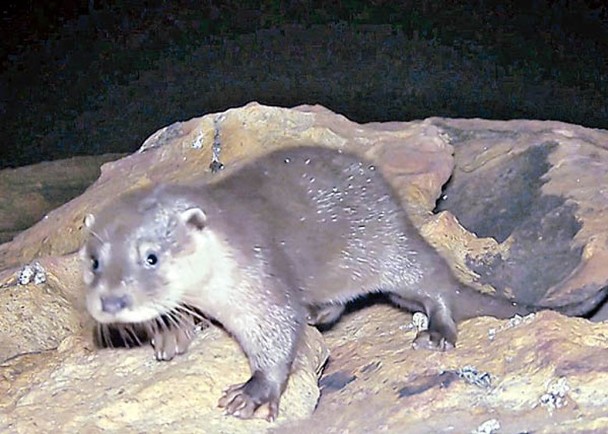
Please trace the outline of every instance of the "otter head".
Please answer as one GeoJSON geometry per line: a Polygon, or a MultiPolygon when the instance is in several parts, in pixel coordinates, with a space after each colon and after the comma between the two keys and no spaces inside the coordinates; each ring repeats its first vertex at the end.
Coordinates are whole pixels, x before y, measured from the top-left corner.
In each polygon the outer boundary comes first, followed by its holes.
{"type": "Polygon", "coordinates": [[[89,312],[99,323],[132,323],[149,321],[171,312],[187,301],[189,291],[198,284],[202,284],[211,269],[203,253],[207,235],[206,216],[202,209],[170,195],[163,187],[152,190],[139,191],[111,205],[96,216],[87,215],[84,222],[88,232],[87,240],[80,252],[82,260],[83,276],[87,288],[86,303],[89,312]]]}

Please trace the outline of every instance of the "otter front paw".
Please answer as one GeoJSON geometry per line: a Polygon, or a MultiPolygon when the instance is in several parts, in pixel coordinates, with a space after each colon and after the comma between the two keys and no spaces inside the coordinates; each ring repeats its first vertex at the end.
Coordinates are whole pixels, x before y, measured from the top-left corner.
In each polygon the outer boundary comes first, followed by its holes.
{"type": "Polygon", "coordinates": [[[155,351],[156,359],[160,361],[167,361],[172,360],[175,356],[186,352],[194,336],[194,325],[184,322],[183,324],[167,329],[156,330],[152,338],[151,343],[155,351]]]}
{"type": "Polygon", "coordinates": [[[270,422],[275,420],[278,415],[280,392],[280,386],[266,379],[264,375],[257,371],[247,382],[231,386],[225,391],[223,396],[219,400],[218,406],[225,409],[225,413],[244,419],[248,419],[252,417],[258,407],[264,404],[268,404],[268,412],[265,420],[270,422]]]}

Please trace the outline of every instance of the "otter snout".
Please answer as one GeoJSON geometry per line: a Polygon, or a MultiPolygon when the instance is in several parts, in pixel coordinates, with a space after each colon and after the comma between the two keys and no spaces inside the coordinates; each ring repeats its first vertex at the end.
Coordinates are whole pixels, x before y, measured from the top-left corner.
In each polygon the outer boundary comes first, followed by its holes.
{"type": "Polygon", "coordinates": [[[131,299],[128,295],[124,294],[125,295],[108,295],[100,297],[102,311],[110,314],[114,314],[119,312],[124,309],[128,308],[131,304],[131,299]]]}

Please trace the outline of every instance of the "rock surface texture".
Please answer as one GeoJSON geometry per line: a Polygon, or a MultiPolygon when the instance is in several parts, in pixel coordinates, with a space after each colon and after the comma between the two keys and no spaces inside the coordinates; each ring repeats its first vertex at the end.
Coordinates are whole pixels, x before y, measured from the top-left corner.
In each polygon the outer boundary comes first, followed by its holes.
{"type": "MultiPolygon", "coordinates": [[[[608,432],[608,309],[605,302],[608,274],[608,132],[555,122],[462,120],[431,118],[424,121],[357,124],[318,105],[287,109],[254,104],[173,124],[152,135],[135,154],[103,165],[100,178],[81,195],[47,214],[45,218],[0,247],[0,433],[66,432],[278,432],[539,433],[608,432]],[[77,251],[83,240],[83,215],[95,212],[125,191],[159,181],[187,182],[199,177],[214,181],[246,160],[278,147],[313,144],[353,150],[372,159],[395,187],[416,226],[450,263],[457,276],[481,291],[590,318],[573,318],[550,310],[511,320],[479,318],[460,323],[458,347],[445,353],[411,349],[414,332],[411,315],[380,301],[351,309],[336,326],[322,334],[309,327],[275,423],[226,417],[216,405],[222,389],[249,376],[247,360],[234,340],[215,325],[199,332],[189,353],[170,362],[156,362],[150,347],[96,350],[91,339],[91,321],[84,311],[77,251]],[[222,165],[226,168],[215,173],[209,167],[222,165]]],[[[2,188],[12,192],[10,177],[2,188]]]]}

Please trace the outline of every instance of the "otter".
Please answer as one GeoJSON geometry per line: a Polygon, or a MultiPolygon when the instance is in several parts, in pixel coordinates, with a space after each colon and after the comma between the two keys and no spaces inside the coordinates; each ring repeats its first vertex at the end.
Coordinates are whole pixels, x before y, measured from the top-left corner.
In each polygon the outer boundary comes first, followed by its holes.
{"type": "Polygon", "coordinates": [[[166,360],[186,350],[192,334],[178,333],[199,312],[221,324],[239,343],[249,359],[251,375],[247,382],[229,387],[218,402],[227,414],[249,419],[260,405],[268,405],[267,420],[274,420],[305,323],[320,325],[337,321],[347,302],[370,293],[386,293],[394,303],[408,310],[424,312],[429,318],[428,329],[416,334],[414,347],[443,350],[453,347],[457,339],[457,321],[486,314],[505,319],[528,310],[505,299],[485,295],[457,281],[445,260],[428,244],[409,219],[394,190],[373,163],[352,153],[315,146],[301,146],[267,153],[213,183],[189,185],[163,184],[128,193],[94,216],[84,219],[90,235],[81,250],[88,312],[101,324],[154,324],[150,327],[157,358],[166,360]],[[162,315],[170,320],[157,321],[162,315]]]}

